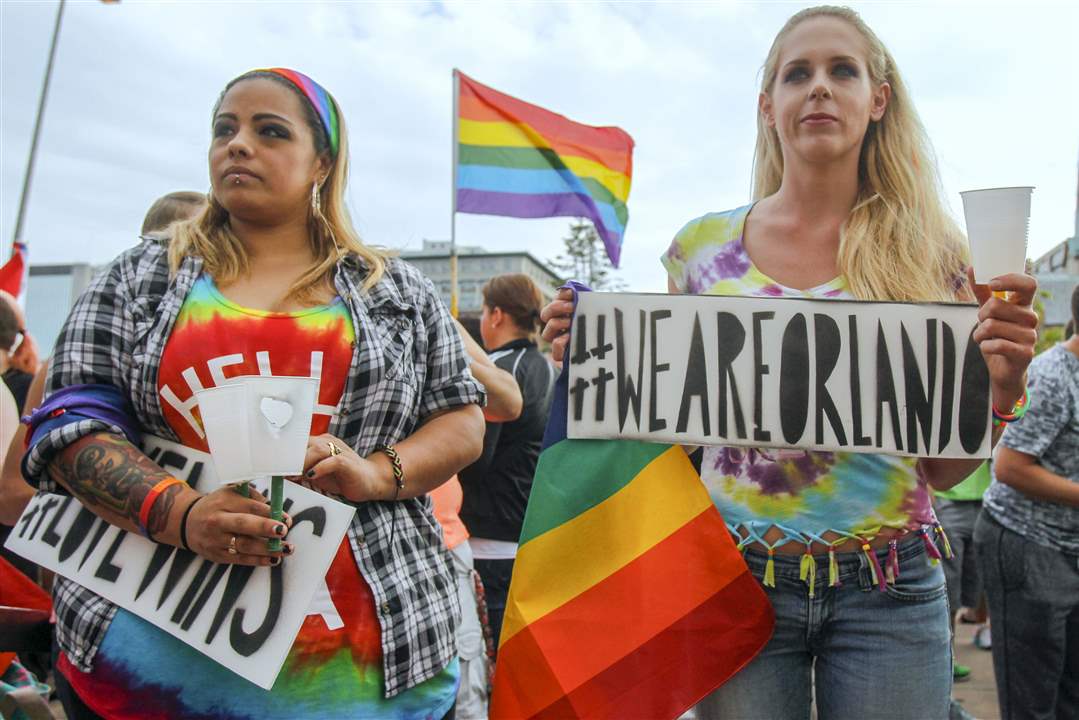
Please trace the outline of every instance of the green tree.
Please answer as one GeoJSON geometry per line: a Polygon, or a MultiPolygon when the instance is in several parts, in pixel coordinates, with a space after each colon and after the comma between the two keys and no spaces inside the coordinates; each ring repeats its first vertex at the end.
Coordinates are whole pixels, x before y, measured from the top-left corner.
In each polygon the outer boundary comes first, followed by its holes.
{"type": "Polygon", "coordinates": [[[578,218],[569,225],[569,235],[563,238],[564,246],[563,252],[556,258],[549,261],[552,267],[566,279],[576,279],[586,284],[594,290],[621,291],[626,289],[626,283],[615,275],[615,270],[607,256],[601,239],[590,222],[578,218]]]}
{"type": "Polygon", "coordinates": [[[1035,345],[1035,353],[1036,355],[1052,347],[1056,344],[1064,339],[1063,329],[1058,327],[1047,328],[1043,326],[1045,310],[1043,299],[1049,297],[1049,293],[1044,290],[1039,290],[1036,295],[1032,304],[1032,307],[1038,317],[1038,336],[1035,345]]]}

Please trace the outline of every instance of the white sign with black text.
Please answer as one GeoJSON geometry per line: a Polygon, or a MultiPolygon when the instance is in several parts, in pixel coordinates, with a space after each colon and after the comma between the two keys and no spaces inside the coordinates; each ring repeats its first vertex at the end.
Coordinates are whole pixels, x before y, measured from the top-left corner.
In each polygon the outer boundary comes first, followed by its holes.
{"type": "Polygon", "coordinates": [[[977,344],[971,339],[979,309],[973,304],[897,303],[781,298],[663,295],[580,292],[567,356],[570,366],[567,430],[569,438],[627,438],[687,444],[761,446],[951,458],[989,458],[992,430],[988,370],[977,344]]]}
{"type": "MultiPolygon", "coordinates": [[[[294,483],[286,482],[284,508],[295,522],[288,536],[296,551],[276,567],[254,567],[212,563],[191,552],[155,542],[106,523],[72,497],[39,493],[26,508],[7,541],[6,548],[78,583],[162,629],[264,689],[271,688],[343,538],[355,509],[294,483]]],[[[219,488],[210,455],[156,437],[145,436],[142,449],[162,467],[201,491],[209,492],[219,488]]],[[[253,485],[268,497],[268,490],[256,481],[253,485]]]]}

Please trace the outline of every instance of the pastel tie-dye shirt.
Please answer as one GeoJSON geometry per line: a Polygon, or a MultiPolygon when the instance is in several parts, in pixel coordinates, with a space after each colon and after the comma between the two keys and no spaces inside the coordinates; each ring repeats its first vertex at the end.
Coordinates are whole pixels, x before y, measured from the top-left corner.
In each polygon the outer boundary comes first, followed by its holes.
{"type": "MultiPolygon", "coordinates": [[[[440,720],[455,702],[458,672],[456,660],[437,676],[389,699],[384,698],[381,632],[373,593],[361,574],[346,538],[342,543],[271,691],[267,692],[131,613],[118,609],[97,654],[92,672],[82,674],[61,656],[59,667],[83,700],[101,716],[120,719],[212,718],[222,720],[377,718],[440,720]]],[[[184,444],[208,452],[192,391],[244,375],[314,376],[321,379],[311,434],[325,433],[342,393],[352,360],[355,332],[347,306],[339,297],[330,304],[292,313],[271,313],[242,307],[224,298],[208,275],[198,277],[182,306],[162,357],[158,386],[165,418],[184,444]]]]}
{"type": "MultiPolygon", "coordinates": [[[[730,527],[759,542],[773,525],[783,531],[782,540],[764,544],[774,548],[791,541],[806,545],[814,540],[830,544],[823,537],[828,530],[842,538],[873,538],[882,527],[915,530],[935,522],[926,481],[916,473],[916,459],[885,455],[781,449],[710,446],[704,449],[701,476],[713,499],[730,527]]],[[[678,234],[661,260],[675,284],[683,293],[773,297],[852,298],[842,277],[805,291],[783,286],[760,271],[750,259],[743,244],[743,229],[751,204],[731,211],[708,214],[689,222],[678,234]]]]}

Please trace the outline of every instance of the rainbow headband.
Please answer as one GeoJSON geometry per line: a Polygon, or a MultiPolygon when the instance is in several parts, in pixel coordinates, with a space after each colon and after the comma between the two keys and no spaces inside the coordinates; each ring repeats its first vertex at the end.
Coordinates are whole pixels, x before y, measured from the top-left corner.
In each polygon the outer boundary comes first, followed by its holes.
{"type": "Polygon", "coordinates": [[[297,71],[285,68],[263,68],[256,71],[273,73],[286,79],[299,89],[319,115],[328,137],[332,156],[337,157],[339,145],[339,121],[335,103],[329,93],[321,86],[309,77],[297,71]]]}

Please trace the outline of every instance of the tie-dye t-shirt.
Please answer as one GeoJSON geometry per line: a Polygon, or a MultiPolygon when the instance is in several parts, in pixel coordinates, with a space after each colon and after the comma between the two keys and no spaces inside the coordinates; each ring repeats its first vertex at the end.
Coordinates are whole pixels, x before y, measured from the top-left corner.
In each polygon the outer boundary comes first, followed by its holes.
{"type": "MultiPolygon", "coordinates": [[[[78,672],[62,655],[59,666],[85,703],[102,716],[121,719],[212,718],[221,720],[314,718],[327,720],[345,718],[441,719],[455,702],[458,670],[456,661],[433,678],[390,699],[384,698],[381,634],[373,593],[361,574],[346,538],[341,544],[271,692],[267,692],[129,612],[119,608],[97,653],[91,673],[78,672]]],[[[224,298],[208,275],[202,274],[188,293],[163,353],[158,388],[166,420],[186,446],[208,451],[192,391],[217,385],[229,378],[250,375],[311,376],[321,380],[311,433],[325,433],[340,399],[352,360],[355,332],[347,306],[337,297],[331,304],[291,313],[273,313],[244,308],[224,298]]]]}
{"type": "MultiPolygon", "coordinates": [[[[842,538],[871,538],[882,528],[917,529],[935,522],[926,481],[916,472],[916,459],[885,455],[781,449],[713,446],[704,448],[701,477],[728,525],[759,541],[773,525],[784,532],[781,541],[763,544],[775,547],[790,542],[825,541],[823,535],[830,531],[842,538]]],[[[678,234],[661,260],[675,284],[683,293],[773,297],[852,298],[841,276],[814,288],[799,290],[781,285],[761,272],[751,261],[743,244],[743,227],[752,205],[729,211],[708,214],[688,223],[678,234]]]]}

